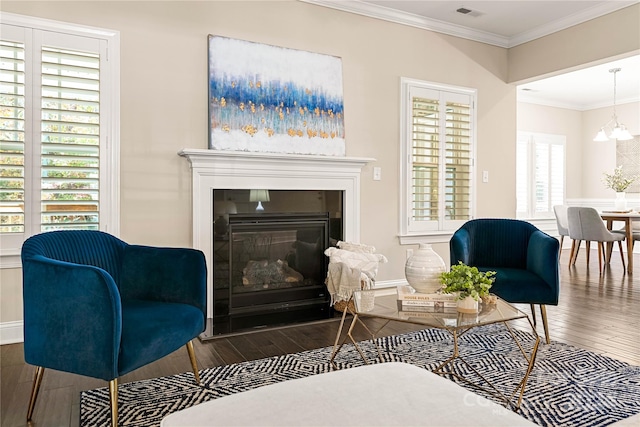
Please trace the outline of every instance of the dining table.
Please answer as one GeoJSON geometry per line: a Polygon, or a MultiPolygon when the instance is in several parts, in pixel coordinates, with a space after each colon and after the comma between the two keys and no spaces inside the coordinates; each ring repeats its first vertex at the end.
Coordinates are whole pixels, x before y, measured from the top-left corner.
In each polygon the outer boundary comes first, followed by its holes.
{"type": "MultiPolygon", "coordinates": [[[[602,219],[606,221],[607,229],[611,231],[613,228],[613,222],[623,222],[625,227],[625,235],[627,246],[627,270],[628,274],[633,274],[633,247],[634,245],[632,221],[640,221],[640,212],[630,211],[626,212],[620,211],[602,211],[600,214],[602,219]]],[[[607,243],[607,252],[610,253],[613,243],[607,243]]]]}

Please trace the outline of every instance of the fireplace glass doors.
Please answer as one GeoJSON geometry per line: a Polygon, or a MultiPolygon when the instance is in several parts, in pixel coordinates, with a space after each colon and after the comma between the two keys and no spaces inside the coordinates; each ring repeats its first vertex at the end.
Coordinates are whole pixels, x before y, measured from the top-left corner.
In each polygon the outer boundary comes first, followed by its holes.
{"type": "Polygon", "coordinates": [[[224,334],[257,328],[315,320],[330,316],[328,296],[324,282],[327,269],[327,261],[323,251],[329,246],[329,213],[258,213],[254,214],[230,214],[226,232],[214,234],[213,335],[224,334]]]}

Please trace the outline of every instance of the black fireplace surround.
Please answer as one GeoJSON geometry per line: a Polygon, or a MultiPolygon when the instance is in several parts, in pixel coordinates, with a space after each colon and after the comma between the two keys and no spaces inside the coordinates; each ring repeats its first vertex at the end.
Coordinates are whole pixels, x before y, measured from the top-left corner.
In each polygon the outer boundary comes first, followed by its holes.
{"type": "Polygon", "coordinates": [[[332,316],[325,282],[328,260],[324,253],[332,241],[341,240],[342,223],[340,215],[332,219],[332,211],[316,212],[268,212],[269,206],[263,212],[228,213],[214,224],[213,253],[213,317],[208,324],[208,335],[215,336],[324,319],[332,316]]]}

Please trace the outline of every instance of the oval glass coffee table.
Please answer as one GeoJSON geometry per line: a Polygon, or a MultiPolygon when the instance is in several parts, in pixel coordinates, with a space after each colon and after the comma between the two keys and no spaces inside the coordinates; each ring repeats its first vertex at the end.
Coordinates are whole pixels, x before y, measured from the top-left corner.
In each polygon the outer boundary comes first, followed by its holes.
{"type": "Polygon", "coordinates": [[[376,341],[376,334],[392,321],[405,322],[445,330],[453,336],[453,353],[432,372],[442,375],[455,377],[503,400],[508,407],[517,410],[520,406],[527,382],[534,365],[540,338],[527,314],[519,310],[499,297],[495,304],[483,304],[480,312],[471,314],[458,312],[456,308],[432,307],[420,307],[419,311],[403,311],[396,294],[376,294],[372,305],[369,300],[365,305],[363,297],[368,297],[372,291],[356,291],[352,297],[355,309],[347,308],[343,313],[330,361],[335,368],[335,359],[342,347],[348,340],[353,344],[365,363],[370,363],[351,333],[358,323],[368,331],[377,349],[379,356],[381,351],[376,341]],[[473,328],[499,323],[505,326],[528,364],[524,375],[513,392],[508,396],[501,392],[487,379],[464,359],[459,353],[458,338],[473,328]],[[528,353],[508,323],[519,319],[526,319],[531,327],[535,340],[528,353]],[[454,360],[462,363],[482,381],[481,383],[471,381],[455,369],[454,360]],[[361,317],[368,317],[386,320],[376,331],[371,331],[362,321],[361,317]],[[340,341],[347,313],[354,315],[345,337],[340,341]],[[513,401],[517,394],[517,401],[513,401]]]}

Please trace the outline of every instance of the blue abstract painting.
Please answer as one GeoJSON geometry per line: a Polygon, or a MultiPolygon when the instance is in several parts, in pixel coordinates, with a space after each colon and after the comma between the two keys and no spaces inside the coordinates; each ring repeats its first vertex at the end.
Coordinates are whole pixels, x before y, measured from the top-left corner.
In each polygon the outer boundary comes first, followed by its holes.
{"type": "Polygon", "coordinates": [[[341,58],[217,36],[209,36],[209,83],[210,149],[223,150],[345,156],[345,147],[342,72],[341,58]]]}

